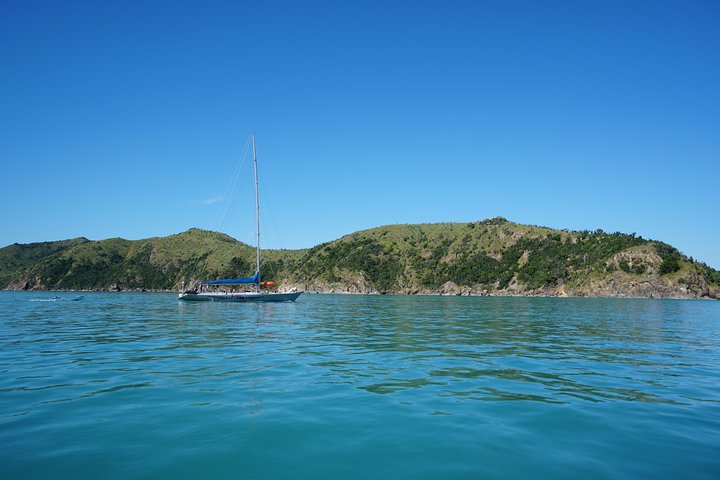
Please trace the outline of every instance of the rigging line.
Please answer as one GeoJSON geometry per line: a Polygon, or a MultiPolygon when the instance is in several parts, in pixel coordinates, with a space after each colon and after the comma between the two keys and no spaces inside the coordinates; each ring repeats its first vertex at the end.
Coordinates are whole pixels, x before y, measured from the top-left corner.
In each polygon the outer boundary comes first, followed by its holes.
{"type": "Polygon", "coordinates": [[[199,270],[203,273],[202,277],[206,277],[209,273],[209,263],[208,258],[211,252],[209,251],[205,252],[201,250],[198,252],[198,256],[195,260],[192,268],[187,274],[182,277],[185,282],[186,280],[186,287],[190,289],[199,285],[200,281],[196,276],[199,270]],[[208,253],[202,261],[203,253],[208,253]]]}
{"type": "Polygon", "coordinates": [[[248,137],[239,160],[235,162],[233,172],[229,178],[228,185],[223,198],[224,202],[224,206],[218,222],[218,231],[222,231],[230,216],[230,211],[233,205],[239,176],[248,154],[251,138],[249,135],[248,137]]]}
{"type": "MultiPolygon", "coordinates": [[[[273,229],[272,237],[278,239],[280,243],[279,251],[284,249],[284,242],[279,232],[279,231],[273,209],[270,201],[261,192],[261,198],[266,206],[265,210],[269,211],[269,215],[265,215],[265,219],[269,217],[270,223],[273,229]]],[[[277,264],[269,264],[276,268],[268,269],[266,266],[266,270],[271,270],[264,273],[264,278],[273,278],[277,279],[279,271],[277,264]]],[[[262,224],[267,225],[267,220],[262,224]]],[[[267,233],[268,229],[267,228],[263,231],[267,233]]],[[[277,246],[274,250],[278,250],[277,246]]],[[[267,241],[264,242],[267,246],[267,241]]],[[[266,254],[265,258],[268,258],[266,254]]]]}
{"type": "Polygon", "coordinates": [[[218,230],[222,231],[225,227],[231,215],[231,211],[236,203],[236,193],[238,181],[239,178],[246,159],[249,146],[249,140],[245,142],[245,147],[239,161],[235,161],[235,167],[233,172],[229,179],[228,187],[224,199],[224,206],[222,215],[218,224],[218,230]]]}
{"type": "MultiPolygon", "coordinates": [[[[274,208],[271,200],[272,196],[268,196],[261,191],[260,195],[263,205],[265,205],[264,210],[267,212],[263,218],[269,219],[269,222],[272,228],[272,238],[277,238],[276,244],[280,245],[279,249],[285,249],[285,243],[278,226],[274,208]]],[[[267,228],[263,230],[266,237],[268,232],[267,228]]],[[[263,220],[262,224],[267,226],[268,222],[263,220]]]]}
{"type": "MultiPolygon", "coordinates": [[[[226,223],[230,221],[234,216],[239,204],[240,204],[241,192],[250,192],[251,188],[250,184],[252,183],[250,179],[246,178],[242,183],[230,200],[230,202],[225,220],[226,223]]],[[[250,242],[251,245],[255,242],[250,242]]]]}
{"type": "MultiPolygon", "coordinates": [[[[235,187],[248,152],[251,138],[248,136],[241,156],[239,161],[234,162],[234,167],[233,172],[229,178],[224,197],[223,198],[225,205],[218,222],[217,231],[221,231],[228,218],[228,206],[232,205],[231,201],[235,191],[235,187]]],[[[200,262],[195,262],[191,270],[189,271],[186,279],[188,288],[192,288],[193,285],[196,285],[200,282],[195,278],[199,271],[204,272],[203,276],[209,275],[209,264],[207,256],[204,261],[204,265],[200,262]]],[[[187,276],[183,274],[183,279],[187,276]]],[[[207,252],[209,256],[211,252],[207,252]]],[[[202,253],[198,254],[202,257],[202,253]]]]}

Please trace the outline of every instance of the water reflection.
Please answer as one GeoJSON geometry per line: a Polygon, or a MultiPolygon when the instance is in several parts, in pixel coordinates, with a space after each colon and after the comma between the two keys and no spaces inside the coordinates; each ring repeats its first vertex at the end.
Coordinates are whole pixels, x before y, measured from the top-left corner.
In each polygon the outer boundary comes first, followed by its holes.
{"type": "Polygon", "coordinates": [[[703,328],[718,326],[685,322],[689,311],[701,304],[687,302],[630,300],[409,297],[378,298],[365,297],[361,308],[340,302],[313,317],[307,324],[314,346],[309,354],[319,360],[311,365],[329,370],[340,379],[372,393],[391,394],[421,389],[438,397],[454,397],[460,400],[528,400],[552,403],[617,401],[676,403],[691,403],[693,399],[677,390],[678,377],[687,373],[687,366],[703,366],[696,355],[683,349],[711,346],[704,338],[703,328]]]}
{"type": "Polygon", "coordinates": [[[179,303],[169,295],[89,295],[86,302],[24,303],[20,313],[2,315],[3,358],[17,373],[0,386],[0,391],[18,394],[32,389],[63,390],[54,401],[109,395],[127,395],[130,400],[150,389],[173,402],[173,392],[182,391],[186,403],[203,409],[230,405],[252,414],[263,414],[265,398],[296,392],[348,395],[348,390],[393,398],[405,405],[423,401],[428,411],[452,414],[456,402],[518,400],[549,403],[598,402],[617,401],[676,404],[718,401],[709,394],[708,378],[719,379],[715,368],[720,327],[717,303],[645,300],[339,296],[308,296],[294,304],[265,304],[179,303]]]}

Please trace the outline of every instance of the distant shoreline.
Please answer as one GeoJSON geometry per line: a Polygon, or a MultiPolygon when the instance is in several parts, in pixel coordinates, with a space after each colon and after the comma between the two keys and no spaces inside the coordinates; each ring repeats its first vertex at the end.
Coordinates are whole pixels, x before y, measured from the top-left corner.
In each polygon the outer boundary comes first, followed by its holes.
{"type": "MultiPolygon", "coordinates": [[[[470,297],[481,298],[485,297],[498,298],[558,298],[581,299],[636,299],[659,300],[720,300],[709,297],[673,296],[641,296],[619,295],[602,295],[540,294],[496,293],[480,294],[468,293],[458,294],[425,292],[417,293],[364,292],[346,292],[304,291],[304,295],[336,295],[340,296],[351,295],[407,297],[470,297]]],[[[26,290],[0,289],[4,292],[44,292],[51,293],[55,292],[68,293],[178,293],[179,290],[132,289],[123,290],[103,289],[80,290],[68,289],[30,289],[26,290]]]]}
{"type": "Polygon", "coordinates": [[[639,298],[720,298],[720,272],[684,254],[669,244],[619,232],[559,230],[515,223],[496,217],[471,223],[391,225],[356,232],[307,250],[295,251],[266,250],[260,269],[255,264],[257,251],[222,233],[193,229],[174,235],[129,241],[120,238],[92,241],[85,238],[23,245],[16,244],[0,249],[0,288],[19,290],[178,292],[181,284],[194,285],[197,280],[246,277],[261,269],[263,280],[271,279],[286,289],[294,288],[309,293],[474,296],[639,298]]]}

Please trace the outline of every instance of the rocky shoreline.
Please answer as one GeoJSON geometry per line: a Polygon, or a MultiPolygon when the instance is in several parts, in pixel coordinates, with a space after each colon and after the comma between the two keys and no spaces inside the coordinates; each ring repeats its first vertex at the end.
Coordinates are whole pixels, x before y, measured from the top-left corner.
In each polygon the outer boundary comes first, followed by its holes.
{"type": "Polygon", "coordinates": [[[329,284],[289,284],[287,288],[294,288],[310,293],[341,294],[423,295],[454,296],[526,297],[608,298],[649,298],[672,299],[720,299],[720,289],[711,287],[699,275],[682,284],[673,283],[659,277],[636,281],[625,278],[621,275],[614,275],[580,286],[568,286],[564,285],[554,288],[526,289],[523,285],[512,284],[506,289],[489,288],[479,285],[471,287],[458,285],[453,282],[447,282],[438,289],[426,289],[415,287],[407,287],[392,291],[379,291],[364,283],[354,284],[337,283],[329,284]]]}
{"type": "MultiPolygon", "coordinates": [[[[608,290],[604,289],[595,291],[584,289],[571,290],[563,288],[551,289],[522,290],[514,289],[491,289],[462,287],[448,281],[441,289],[435,290],[415,288],[408,288],[397,291],[379,291],[372,289],[365,289],[361,290],[348,285],[288,285],[287,289],[295,289],[310,294],[367,295],[445,296],[494,297],[546,297],[569,298],[646,298],[669,299],[720,299],[719,291],[682,291],[666,289],[649,289],[641,284],[637,289],[623,290],[608,290]]],[[[178,289],[125,289],[119,288],[97,289],[46,289],[42,288],[20,289],[9,288],[4,291],[33,291],[89,293],[94,292],[151,293],[177,293],[178,289]]]]}
{"type": "MultiPolygon", "coordinates": [[[[447,282],[441,289],[437,290],[410,288],[392,292],[369,289],[362,291],[347,286],[333,285],[325,286],[311,285],[306,288],[299,286],[292,287],[309,294],[354,295],[424,296],[455,296],[478,297],[516,297],[539,298],[588,298],[671,299],[720,300],[720,292],[711,291],[706,294],[688,291],[684,292],[662,290],[650,291],[644,289],[629,291],[601,291],[553,289],[541,289],[522,291],[509,289],[499,290],[476,289],[458,286],[451,282],[447,282]]],[[[25,289],[7,288],[2,291],[66,292],[87,293],[178,293],[178,290],[152,289],[124,289],[120,288],[104,289],[55,289],[33,288],[25,289]]]]}
{"type": "MultiPolygon", "coordinates": [[[[448,281],[437,289],[430,289],[413,286],[402,287],[395,290],[376,290],[371,283],[361,278],[348,282],[319,282],[307,283],[287,281],[281,282],[282,290],[297,290],[312,294],[406,295],[520,297],[614,298],[707,299],[720,299],[720,288],[709,285],[699,274],[688,275],[679,283],[658,275],[635,278],[620,271],[600,278],[586,281],[579,285],[562,285],[552,288],[528,289],[523,285],[513,281],[507,288],[502,289],[492,286],[476,285],[471,287],[461,285],[448,281]]],[[[106,292],[146,292],[167,293],[178,292],[179,288],[171,289],[127,288],[120,284],[113,284],[106,288],[82,289],[50,289],[24,282],[9,285],[5,290],[10,291],[106,292]]]]}

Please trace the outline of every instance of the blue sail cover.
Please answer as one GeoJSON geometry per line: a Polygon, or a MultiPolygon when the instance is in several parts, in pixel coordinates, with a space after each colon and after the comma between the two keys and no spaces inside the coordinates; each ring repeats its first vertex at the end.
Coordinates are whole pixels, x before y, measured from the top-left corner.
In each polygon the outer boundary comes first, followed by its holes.
{"type": "Polygon", "coordinates": [[[211,281],[204,281],[200,283],[207,285],[221,285],[244,284],[255,284],[259,283],[259,272],[256,272],[254,276],[245,278],[241,278],[223,279],[211,281]]]}

